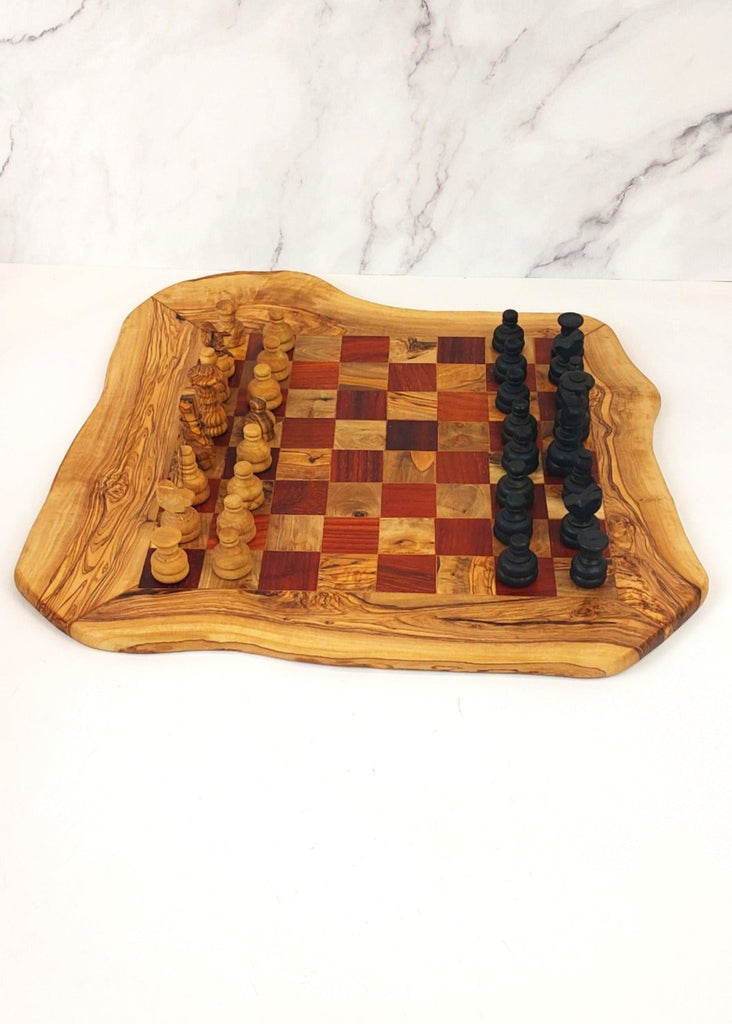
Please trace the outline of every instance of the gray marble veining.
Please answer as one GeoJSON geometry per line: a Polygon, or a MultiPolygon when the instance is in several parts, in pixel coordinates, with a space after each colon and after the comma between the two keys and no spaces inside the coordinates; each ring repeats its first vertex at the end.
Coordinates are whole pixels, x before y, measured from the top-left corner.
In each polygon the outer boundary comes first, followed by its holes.
{"type": "Polygon", "coordinates": [[[729,71],[732,7],[726,0],[515,0],[301,0],[196,0],[139,5],[101,0],[41,0],[0,10],[0,260],[115,265],[173,265],[192,261],[204,269],[285,267],[327,273],[730,279],[732,274],[732,75],[729,71]]]}

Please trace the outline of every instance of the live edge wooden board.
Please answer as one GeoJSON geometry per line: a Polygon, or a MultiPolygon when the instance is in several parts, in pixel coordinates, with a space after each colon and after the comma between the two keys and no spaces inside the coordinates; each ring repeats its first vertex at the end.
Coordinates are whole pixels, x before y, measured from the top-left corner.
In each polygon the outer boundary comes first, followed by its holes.
{"type": "MultiPolygon", "coordinates": [[[[688,542],[652,451],[652,431],[660,402],[654,386],[632,365],[609,326],[585,316],[585,364],[597,382],[591,394],[591,447],[604,497],[601,513],[610,540],[608,581],[596,590],[581,590],[569,581],[570,552],[560,542],[561,482],[538,470],[533,548],[539,557],[539,580],[525,591],[507,591],[495,579],[495,559],[502,547],[492,535],[502,416],[494,407],[491,336],[501,314],[481,312],[422,312],[362,302],[307,274],[242,272],[184,282],[157,293],[127,316],[110,362],[102,397],[64,459],[16,567],[18,589],[53,623],[84,644],[108,650],[138,652],[225,648],[331,664],[600,676],[619,672],[653,649],[696,610],[706,594],[707,578],[688,542]],[[187,384],[187,372],[221,323],[221,300],[233,303],[243,360],[236,365],[228,432],[219,439],[208,504],[200,507],[205,528],[189,547],[191,575],[178,585],[159,585],[149,574],[150,538],[159,514],[155,486],[167,476],[179,435],[179,399],[187,384]],[[245,391],[271,308],[280,308],[296,335],[292,374],[278,418],[274,466],[263,475],[267,500],[258,512],[252,575],[236,583],[221,581],[209,569],[215,526],[240,433],[245,391]]],[[[551,439],[553,390],[545,378],[559,311],[523,314],[533,411],[540,423],[543,452],[551,439]]]]}

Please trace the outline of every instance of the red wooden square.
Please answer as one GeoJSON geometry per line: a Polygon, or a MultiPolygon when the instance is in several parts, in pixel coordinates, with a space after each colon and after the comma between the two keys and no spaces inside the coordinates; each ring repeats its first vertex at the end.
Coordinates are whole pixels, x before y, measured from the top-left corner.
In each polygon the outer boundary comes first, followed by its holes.
{"type": "Polygon", "coordinates": [[[386,439],[386,449],[402,451],[433,451],[437,449],[437,422],[426,420],[389,420],[387,424],[386,439]]]}
{"type": "Polygon", "coordinates": [[[437,483],[488,483],[490,479],[490,457],[488,452],[464,451],[442,451],[437,453],[436,474],[437,483]]]}
{"type": "Polygon", "coordinates": [[[385,419],[386,415],[387,392],[378,390],[340,390],[337,396],[336,416],[341,419],[351,419],[374,420],[385,419]]]}
{"type": "Polygon", "coordinates": [[[331,481],[352,482],[378,482],[382,479],[383,467],[383,452],[375,450],[341,450],[335,449],[332,454],[331,469],[331,481]]]}
{"type": "Polygon", "coordinates": [[[553,390],[549,391],[540,391],[538,394],[539,418],[543,421],[553,423],[556,417],[556,392],[553,390]]]}
{"type": "MultiPolygon", "coordinates": [[[[332,448],[333,444],[335,428],[335,420],[326,418],[284,418],[281,440],[281,449],[288,449],[332,448]]],[[[316,365],[314,364],[302,363],[297,365],[316,365]]]]}
{"type": "Polygon", "coordinates": [[[458,421],[473,422],[487,420],[489,411],[489,395],[478,392],[438,392],[437,401],[438,421],[458,421]]]}
{"type": "Polygon", "coordinates": [[[551,351],[553,344],[553,338],[538,337],[534,339],[535,353],[535,362],[538,364],[549,364],[551,360],[551,351]]]}
{"type": "Polygon", "coordinates": [[[436,556],[430,555],[379,555],[377,566],[377,591],[412,593],[436,593],[436,556]]]}
{"type": "Polygon", "coordinates": [[[345,517],[326,517],[324,521],[324,528],[322,542],[322,552],[330,554],[374,554],[378,553],[379,529],[379,518],[345,517]]]}
{"type": "Polygon", "coordinates": [[[485,363],[486,343],[484,337],[438,337],[437,363],[485,363]]]}
{"type": "Polygon", "coordinates": [[[549,530],[550,545],[552,556],[556,558],[571,558],[576,554],[576,550],[567,546],[562,543],[560,535],[560,520],[549,520],[548,526],[549,530]]]}
{"type": "Polygon", "coordinates": [[[421,392],[434,391],[436,387],[436,364],[392,363],[389,367],[388,386],[390,391],[414,391],[421,392]]]}
{"type": "Polygon", "coordinates": [[[344,336],[341,349],[341,362],[387,362],[389,357],[389,347],[390,341],[389,337],[377,336],[344,336]]]}
{"type": "Polygon", "coordinates": [[[265,550],[262,555],[262,563],[260,572],[258,589],[262,591],[291,590],[315,591],[317,587],[320,552],[281,551],[265,550]]]}
{"type": "Polygon", "coordinates": [[[338,388],[339,370],[339,364],[334,362],[330,363],[326,362],[322,363],[302,361],[295,361],[292,365],[291,374],[287,385],[292,388],[309,389],[334,389],[338,388]]]}
{"type": "Polygon", "coordinates": [[[325,515],[328,491],[328,482],[317,480],[276,480],[273,486],[271,509],[273,514],[325,515]]]}
{"type": "Polygon", "coordinates": [[[221,483],[221,480],[216,478],[208,478],[210,493],[205,502],[195,506],[197,512],[210,513],[215,511],[216,505],[221,483]]]}
{"type": "Polygon", "coordinates": [[[381,510],[382,517],[398,517],[423,518],[436,516],[436,486],[432,484],[406,484],[384,483],[382,487],[381,510]]]}
{"type": "Polygon", "coordinates": [[[513,589],[505,586],[496,578],[496,595],[503,596],[547,597],[556,596],[556,583],[553,558],[538,558],[538,575],[536,581],[527,587],[513,589]]]}
{"type": "Polygon", "coordinates": [[[263,349],[262,332],[254,332],[249,335],[246,357],[249,360],[254,360],[263,349]]]}
{"type": "Polygon", "coordinates": [[[264,549],[269,525],[269,515],[262,515],[255,512],[254,519],[257,532],[252,540],[247,542],[250,549],[259,551],[264,549]]]}
{"type": "Polygon", "coordinates": [[[445,518],[436,520],[436,533],[435,537],[436,551],[437,555],[463,555],[482,556],[491,555],[493,550],[492,537],[492,520],[486,519],[445,518]]]}

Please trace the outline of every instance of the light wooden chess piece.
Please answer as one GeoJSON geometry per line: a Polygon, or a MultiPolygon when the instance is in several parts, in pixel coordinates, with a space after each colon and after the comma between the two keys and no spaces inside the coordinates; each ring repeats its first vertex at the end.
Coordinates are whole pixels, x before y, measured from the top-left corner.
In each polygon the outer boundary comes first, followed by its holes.
{"type": "Polygon", "coordinates": [[[228,426],[228,416],[221,399],[221,383],[224,377],[215,365],[199,362],[188,371],[188,378],[195,392],[200,418],[206,431],[210,437],[217,437],[224,433],[228,426]]]}
{"type": "Polygon", "coordinates": [[[248,345],[248,336],[243,326],[236,318],[235,303],[229,298],[223,298],[216,303],[215,308],[218,319],[214,325],[215,331],[223,336],[223,342],[234,358],[244,360],[246,357],[248,345]]]}
{"type": "Polygon", "coordinates": [[[234,528],[246,543],[252,540],[256,534],[256,524],[251,511],[247,508],[239,494],[231,493],[224,496],[224,508],[216,518],[216,530],[218,535],[220,530],[227,528],[234,528]]]}
{"type": "Polygon", "coordinates": [[[172,584],[182,581],[187,575],[189,571],[189,562],[185,551],[178,546],[181,540],[180,531],[172,527],[161,526],[152,531],[151,542],[155,549],[152,554],[150,564],[150,570],[155,580],[165,584],[172,584]]]}
{"type": "Polygon", "coordinates": [[[215,449],[212,441],[205,429],[198,413],[194,391],[187,391],[182,394],[179,402],[180,420],[180,427],[183,443],[190,445],[194,451],[198,462],[202,469],[209,469],[213,466],[215,449]]]}
{"type": "Polygon", "coordinates": [[[224,343],[222,335],[215,332],[212,337],[211,347],[215,350],[217,358],[217,365],[223,374],[227,381],[234,375],[236,367],[234,358],[224,343]]]}
{"type": "Polygon", "coordinates": [[[247,508],[253,511],[264,503],[264,490],[262,481],[254,475],[251,463],[245,460],[234,463],[234,475],[227,483],[227,494],[238,494],[247,508]]]}
{"type": "Polygon", "coordinates": [[[258,424],[262,432],[263,440],[271,444],[275,436],[276,417],[267,407],[264,399],[255,396],[249,398],[250,411],[244,416],[244,423],[253,422],[258,424]]]}
{"type": "Polygon", "coordinates": [[[219,533],[219,542],[212,551],[212,566],[214,573],[222,579],[231,580],[241,579],[252,571],[253,561],[250,550],[237,531],[232,528],[223,528],[219,533]]]}
{"type": "Polygon", "coordinates": [[[265,363],[257,363],[254,367],[254,376],[247,386],[248,398],[257,397],[264,399],[267,409],[272,410],[278,408],[282,401],[282,393],[279,383],[273,378],[271,368],[265,363]]]}
{"type": "Polygon", "coordinates": [[[199,536],[201,528],[200,516],[191,505],[195,496],[193,491],[187,488],[179,488],[171,480],[163,480],[158,485],[156,492],[158,501],[163,510],[160,520],[162,526],[178,529],[181,534],[181,543],[189,543],[199,536]]]}
{"type": "Polygon", "coordinates": [[[193,449],[190,445],[181,445],[178,451],[178,459],[180,467],[182,485],[193,492],[192,506],[204,503],[210,495],[210,489],[208,481],[205,475],[198,467],[193,449]]]}
{"type": "Polygon", "coordinates": [[[263,439],[261,428],[257,423],[244,423],[242,440],[237,446],[237,460],[250,462],[255,473],[262,473],[271,466],[273,460],[270,447],[263,439]]]}
{"type": "Polygon", "coordinates": [[[285,322],[283,309],[273,308],[269,310],[269,323],[265,323],[262,330],[263,340],[270,337],[276,337],[280,344],[281,351],[286,352],[291,351],[295,344],[295,336],[292,328],[285,322]]]}
{"type": "Polygon", "coordinates": [[[210,346],[204,346],[201,350],[199,360],[201,364],[211,367],[217,393],[217,399],[222,403],[226,402],[230,394],[230,389],[228,383],[228,378],[221,368],[218,364],[219,356],[215,349],[210,346]]]}
{"type": "Polygon", "coordinates": [[[283,382],[290,376],[291,368],[290,360],[282,349],[278,338],[274,334],[263,335],[263,349],[257,356],[257,364],[264,363],[270,366],[274,378],[279,382],[283,382]]]}

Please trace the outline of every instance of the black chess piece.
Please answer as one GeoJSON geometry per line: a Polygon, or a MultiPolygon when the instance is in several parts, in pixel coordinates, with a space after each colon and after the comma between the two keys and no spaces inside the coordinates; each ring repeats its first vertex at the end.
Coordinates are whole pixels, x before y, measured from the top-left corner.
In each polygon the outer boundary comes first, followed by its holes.
{"type": "Polygon", "coordinates": [[[574,464],[570,472],[565,478],[562,493],[562,498],[565,503],[571,496],[580,492],[593,482],[592,469],[593,456],[590,451],[583,447],[576,451],[574,464]]]}
{"type": "Polygon", "coordinates": [[[603,553],[609,544],[608,537],[598,528],[592,528],[582,533],[580,539],[580,548],[573,557],[570,566],[570,577],[577,586],[588,589],[601,586],[607,578],[608,562],[603,553]]]}
{"type": "Polygon", "coordinates": [[[578,330],[567,335],[560,335],[555,339],[552,350],[552,356],[549,367],[548,378],[553,385],[558,385],[562,375],[577,365],[577,359],[583,366],[584,336],[582,332],[578,330]]]}
{"type": "Polygon", "coordinates": [[[522,398],[528,401],[530,397],[529,389],[524,382],[526,373],[518,366],[510,366],[507,371],[506,379],[499,385],[495,400],[496,406],[500,411],[506,414],[510,413],[513,402],[518,398],[522,398]]]}
{"type": "Polygon", "coordinates": [[[502,315],[502,323],[495,328],[492,340],[492,348],[499,353],[503,351],[505,342],[510,337],[519,335],[523,341],[524,333],[523,329],[518,322],[518,314],[516,310],[512,309],[505,309],[502,315]]]}
{"type": "Polygon", "coordinates": [[[524,497],[516,491],[508,491],[504,505],[499,511],[495,518],[493,531],[495,536],[504,544],[508,545],[512,536],[516,534],[531,536],[533,532],[533,520],[525,504],[524,497]]]}
{"type": "Polygon", "coordinates": [[[506,380],[509,368],[516,365],[522,369],[522,379],[526,380],[527,368],[527,361],[523,353],[525,343],[523,336],[513,335],[506,339],[503,350],[498,356],[494,365],[494,378],[499,384],[506,380]]]}
{"type": "Polygon", "coordinates": [[[499,480],[496,487],[496,501],[501,506],[505,505],[509,492],[517,493],[521,495],[526,508],[532,508],[534,500],[534,483],[528,474],[523,460],[514,459],[505,466],[506,472],[499,480]]]}
{"type": "Polygon", "coordinates": [[[520,459],[524,462],[526,473],[533,473],[539,466],[539,454],[538,447],[534,439],[530,424],[514,428],[512,437],[505,443],[502,456],[502,463],[504,470],[513,459],[520,459]]]}
{"type": "Polygon", "coordinates": [[[509,546],[498,555],[496,562],[496,576],[499,582],[510,588],[522,588],[531,585],[536,579],[538,575],[538,560],[536,555],[530,548],[530,538],[524,534],[514,534],[510,539],[509,546]]]}
{"type": "Polygon", "coordinates": [[[595,514],[599,509],[602,503],[602,490],[594,481],[582,490],[569,496],[564,506],[569,510],[560,523],[560,538],[563,544],[572,548],[579,548],[581,544],[581,535],[594,528],[599,528],[599,522],[595,514]]]}
{"type": "Polygon", "coordinates": [[[590,423],[589,400],[589,393],[595,383],[594,376],[582,370],[575,369],[564,372],[560,379],[556,396],[555,437],[558,430],[565,431],[578,432],[582,442],[589,435],[590,423]]]}
{"type": "Polygon", "coordinates": [[[528,426],[531,431],[532,440],[537,438],[537,423],[536,419],[530,412],[530,402],[523,398],[515,399],[509,413],[503,422],[501,432],[503,445],[512,437],[514,428],[528,426]]]}
{"type": "MultiPolygon", "coordinates": [[[[573,312],[565,312],[559,315],[557,321],[561,331],[554,338],[555,345],[559,338],[566,337],[576,331],[580,330],[584,322],[583,315],[573,312]]],[[[551,356],[555,354],[553,346],[551,356]]]]}

